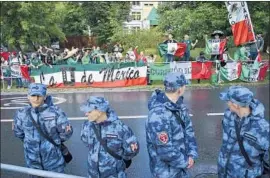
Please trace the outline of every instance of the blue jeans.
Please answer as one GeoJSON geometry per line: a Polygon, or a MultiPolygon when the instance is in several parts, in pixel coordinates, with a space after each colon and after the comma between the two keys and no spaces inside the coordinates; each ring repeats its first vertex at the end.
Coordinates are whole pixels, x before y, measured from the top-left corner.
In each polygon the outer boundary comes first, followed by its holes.
{"type": "Polygon", "coordinates": [[[23,86],[22,79],[20,78],[16,78],[16,86],[20,88],[23,86]]]}
{"type": "Polygon", "coordinates": [[[255,61],[256,58],[258,54],[258,52],[250,52],[250,56],[251,60],[255,61]]]}
{"type": "Polygon", "coordinates": [[[7,85],[10,86],[11,86],[11,79],[9,78],[4,78],[5,81],[7,81],[7,85]]]}
{"type": "Polygon", "coordinates": [[[166,62],[172,62],[174,60],[174,56],[171,54],[166,54],[166,62]]]}
{"type": "Polygon", "coordinates": [[[189,61],[190,57],[190,51],[186,51],[184,54],[184,61],[189,61]]]}

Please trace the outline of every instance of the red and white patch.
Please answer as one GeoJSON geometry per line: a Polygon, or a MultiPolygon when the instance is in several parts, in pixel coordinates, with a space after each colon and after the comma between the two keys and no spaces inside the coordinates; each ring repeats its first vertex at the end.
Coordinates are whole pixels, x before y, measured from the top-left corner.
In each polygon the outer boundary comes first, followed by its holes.
{"type": "Polygon", "coordinates": [[[164,144],[168,143],[168,134],[165,132],[160,132],[162,133],[158,133],[158,138],[160,141],[161,142],[164,144]]]}

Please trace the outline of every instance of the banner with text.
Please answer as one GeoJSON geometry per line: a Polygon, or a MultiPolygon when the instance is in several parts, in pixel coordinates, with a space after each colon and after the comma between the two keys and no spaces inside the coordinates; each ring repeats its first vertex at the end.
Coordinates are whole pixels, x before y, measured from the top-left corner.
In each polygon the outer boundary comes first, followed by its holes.
{"type": "Polygon", "coordinates": [[[172,62],[169,64],[151,64],[150,67],[150,80],[163,80],[165,75],[170,72],[179,72],[184,74],[187,80],[188,79],[208,79],[212,76],[211,75],[212,62],[203,62],[205,63],[197,62],[172,62]]]}
{"type": "Polygon", "coordinates": [[[133,63],[115,63],[113,64],[105,64],[73,65],[64,65],[54,66],[52,68],[45,66],[38,70],[32,70],[31,76],[34,77],[35,82],[40,83],[46,84],[52,87],[89,87],[120,87],[140,85],[147,85],[147,66],[137,66],[133,63]]]}

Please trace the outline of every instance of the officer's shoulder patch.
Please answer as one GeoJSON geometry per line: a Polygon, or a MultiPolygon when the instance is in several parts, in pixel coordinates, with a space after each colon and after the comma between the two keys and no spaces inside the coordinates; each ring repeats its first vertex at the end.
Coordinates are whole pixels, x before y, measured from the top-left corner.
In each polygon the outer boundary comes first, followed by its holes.
{"type": "Polygon", "coordinates": [[[161,143],[166,144],[168,143],[168,138],[169,140],[167,132],[163,131],[163,132],[158,133],[158,138],[161,143]]]}

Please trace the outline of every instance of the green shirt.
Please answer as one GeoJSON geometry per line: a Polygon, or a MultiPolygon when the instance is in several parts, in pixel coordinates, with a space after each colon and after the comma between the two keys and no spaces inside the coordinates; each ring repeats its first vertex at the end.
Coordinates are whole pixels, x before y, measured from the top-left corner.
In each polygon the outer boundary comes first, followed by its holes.
{"type": "Polygon", "coordinates": [[[90,59],[89,56],[90,55],[87,55],[83,57],[82,60],[82,64],[89,64],[90,59]]]}
{"type": "Polygon", "coordinates": [[[247,51],[245,47],[243,45],[242,47],[238,47],[235,52],[234,55],[234,60],[236,61],[241,60],[239,61],[243,61],[247,60],[248,56],[247,55],[247,51]]]}
{"type": "Polygon", "coordinates": [[[32,65],[36,67],[40,65],[41,63],[42,65],[42,61],[38,58],[32,58],[31,63],[32,65]]]}
{"type": "Polygon", "coordinates": [[[190,51],[192,47],[191,42],[192,44],[191,40],[183,40],[184,41],[181,41],[187,45],[186,52],[190,51]]]}
{"type": "Polygon", "coordinates": [[[67,63],[68,65],[72,65],[77,64],[77,60],[76,62],[73,58],[68,58],[67,63]]]}

